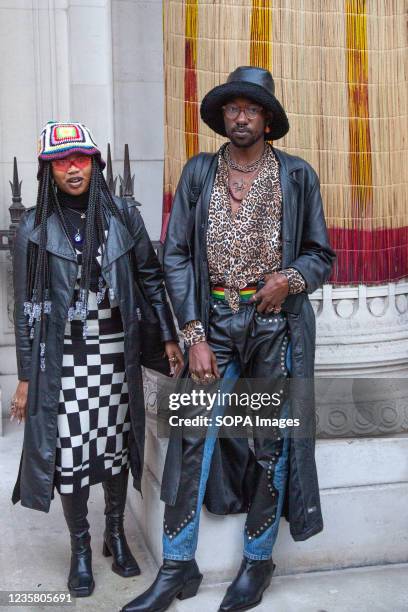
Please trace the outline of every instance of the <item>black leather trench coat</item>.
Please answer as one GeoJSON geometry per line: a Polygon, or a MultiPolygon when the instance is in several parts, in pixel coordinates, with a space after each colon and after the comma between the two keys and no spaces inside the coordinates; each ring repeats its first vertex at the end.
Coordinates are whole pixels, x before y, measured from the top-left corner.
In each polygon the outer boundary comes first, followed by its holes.
{"type": "MultiPolygon", "coordinates": [[[[77,259],[71,243],[64,233],[58,218],[55,213],[48,218],[47,250],[49,255],[52,309],[48,318],[46,360],[46,372],[41,372],[39,366],[39,340],[37,328],[33,341],[29,340],[27,320],[23,312],[23,304],[26,298],[27,250],[29,242],[39,243],[39,228],[34,228],[35,209],[31,209],[23,215],[14,245],[14,282],[15,304],[14,312],[18,373],[19,380],[29,380],[27,415],[24,432],[24,441],[19,473],[12,499],[14,503],[21,500],[22,506],[48,512],[53,494],[57,429],[57,419],[62,367],[64,330],[77,276],[77,259]]],[[[128,385],[131,426],[129,441],[131,470],[136,488],[140,490],[143,466],[145,414],[140,358],[140,331],[129,250],[134,249],[139,278],[159,320],[162,341],[178,340],[171,312],[167,302],[161,269],[140,214],[135,204],[116,198],[118,209],[128,205],[129,217],[129,228],[125,226],[121,216],[110,216],[106,218],[108,230],[105,253],[102,262],[102,273],[106,281],[113,289],[118,302],[123,323],[126,374],[128,385]]]]}
{"type": "MultiPolygon", "coordinates": [[[[317,175],[310,165],[303,160],[275,149],[280,165],[280,175],[283,199],[282,238],[282,268],[293,267],[305,278],[307,289],[305,293],[288,298],[289,306],[287,315],[292,347],[292,377],[306,379],[301,392],[305,401],[299,403],[297,416],[301,416],[308,425],[309,433],[291,440],[289,477],[284,514],[289,521],[292,537],[296,540],[304,540],[322,530],[323,526],[314,453],[315,441],[313,386],[315,347],[315,317],[307,294],[312,293],[329,278],[335,256],[329,244],[317,175]]],[[[174,200],[165,246],[164,265],[166,284],[180,329],[190,320],[200,319],[207,330],[209,314],[209,279],[206,250],[206,238],[209,202],[217,168],[217,155],[203,153],[189,160],[183,171],[174,200]],[[190,204],[200,192],[195,207],[190,204]]],[[[250,458],[247,441],[219,439],[213,456],[205,500],[208,510],[217,514],[241,512],[246,510],[244,496],[237,496],[236,491],[245,491],[245,482],[249,482],[250,458]]],[[[182,454],[182,435],[178,427],[171,434],[164,472],[161,494],[166,504],[175,505],[179,486],[182,454]]]]}

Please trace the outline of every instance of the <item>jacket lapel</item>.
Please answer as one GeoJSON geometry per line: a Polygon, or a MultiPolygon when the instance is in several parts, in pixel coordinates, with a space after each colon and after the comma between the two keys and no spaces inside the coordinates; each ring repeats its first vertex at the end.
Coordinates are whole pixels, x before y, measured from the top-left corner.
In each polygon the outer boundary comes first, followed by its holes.
{"type": "MultiPolygon", "coordinates": [[[[120,220],[120,219],[114,216],[110,216],[107,221],[108,223],[108,231],[104,254],[102,262],[102,270],[105,271],[110,268],[111,264],[134,246],[135,242],[128,230],[120,220]]],[[[47,221],[47,239],[46,250],[62,258],[72,261],[77,262],[76,254],[72,245],[68,237],[65,233],[56,213],[52,213],[47,221]]],[[[30,241],[39,245],[41,227],[37,226],[32,231],[29,237],[30,241]]]]}
{"type": "Polygon", "coordinates": [[[114,261],[133,248],[135,244],[135,241],[127,228],[117,216],[110,216],[108,223],[108,230],[104,253],[101,266],[103,272],[108,271],[114,261]]]}
{"type": "MultiPolygon", "coordinates": [[[[65,259],[76,262],[77,260],[74,249],[68,237],[65,233],[56,213],[52,213],[47,221],[47,238],[46,249],[47,251],[65,259]]],[[[32,231],[29,237],[30,241],[39,245],[41,228],[37,225],[32,231]]]]}

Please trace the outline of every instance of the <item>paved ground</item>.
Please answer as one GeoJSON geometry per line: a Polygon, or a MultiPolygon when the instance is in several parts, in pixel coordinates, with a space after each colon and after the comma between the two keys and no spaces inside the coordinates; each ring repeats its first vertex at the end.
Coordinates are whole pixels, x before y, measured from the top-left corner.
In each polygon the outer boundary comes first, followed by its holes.
{"type": "MultiPolygon", "coordinates": [[[[10,504],[10,497],[18,467],[22,430],[17,425],[4,423],[4,437],[0,438],[0,590],[64,590],[69,560],[68,537],[58,497],[53,503],[49,515],[10,504]]],[[[318,572],[293,576],[276,577],[257,610],[261,612],[408,612],[408,565],[393,565],[384,567],[362,568],[331,572],[318,572]]],[[[157,570],[143,542],[130,513],[127,517],[127,532],[130,545],[141,566],[142,575],[136,578],[122,579],[110,570],[110,562],[102,557],[103,509],[101,487],[93,487],[90,503],[90,522],[93,541],[94,569],[96,588],[93,597],[77,601],[74,610],[83,612],[117,612],[121,606],[146,588],[151,582],[157,570]]],[[[174,603],[170,612],[216,612],[227,585],[204,585],[196,598],[174,603]]],[[[6,608],[23,612],[52,609],[48,607],[24,607],[10,606],[6,608]]]]}

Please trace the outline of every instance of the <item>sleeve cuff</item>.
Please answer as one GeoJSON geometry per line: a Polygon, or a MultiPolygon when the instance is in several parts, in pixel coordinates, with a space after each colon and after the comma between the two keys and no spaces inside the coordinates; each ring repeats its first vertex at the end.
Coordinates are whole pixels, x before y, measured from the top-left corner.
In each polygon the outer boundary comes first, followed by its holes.
{"type": "Polygon", "coordinates": [[[178,342],[178,335],[174,323],[173,317],[170,309],[167,303],[154,306],[154,309],[160,325],[161,339],[164,342],[173,341],[178,342]]]}
{"type": "Polygon", "coordinates": [[[296,294],[305,291],[306,287],[306,283],[302,275],[296,269],[292,268],[288,268],[279,272],[286,276],[288,281],[289,289],[289,294],[296,294]]]}
{"type": "Polygon", "coordinates": [[[182,329],[182,333],[185,345],[188,348],[200,342],[206,341],[205,331],[202,323],[198,320],[189,321],[182,329]]]}
{"type": "Polygon", "coordinates": [[[19,381],[30,381],[31,371],[31,366],[29,367],[18,367],[17,370],[17,377],[19,381]]]}

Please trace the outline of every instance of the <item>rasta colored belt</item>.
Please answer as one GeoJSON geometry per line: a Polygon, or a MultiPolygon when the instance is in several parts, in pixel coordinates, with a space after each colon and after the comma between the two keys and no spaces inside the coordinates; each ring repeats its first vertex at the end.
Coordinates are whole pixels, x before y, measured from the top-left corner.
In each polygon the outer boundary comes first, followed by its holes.
{"type": "MultiPolygon", "coordinates": [[[[217,300],[228,301],[229,297],[229,288],[218,285],[211,286],[211,296],[217,300]]],[[[239,290],[240,298],[240,302],[246,302],[256,293],[257,289],[256,285],[252,284],[245,287],[239,290]]]]}

